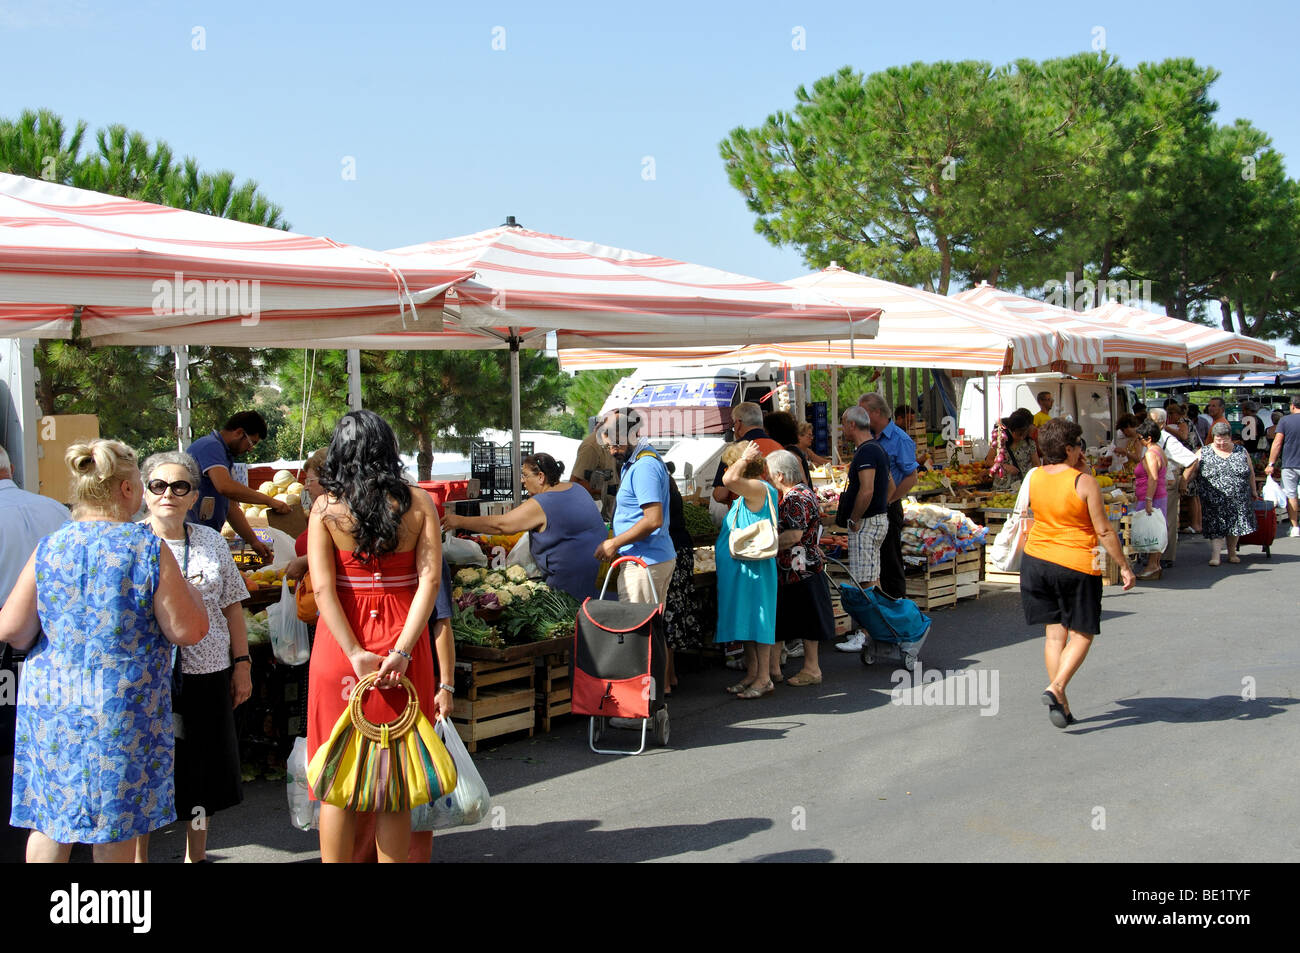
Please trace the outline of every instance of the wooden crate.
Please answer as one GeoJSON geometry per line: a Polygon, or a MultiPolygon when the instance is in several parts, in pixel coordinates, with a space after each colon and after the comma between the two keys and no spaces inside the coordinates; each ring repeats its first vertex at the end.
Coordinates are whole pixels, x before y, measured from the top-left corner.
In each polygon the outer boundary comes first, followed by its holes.
{"type": "Polygon", "coordinates": [[[508,661],[463,659],[456,662],[457,696],[452,720],[471,754],[476,751],[479,742],[512,732],[525,731],[532,737],[535,722],[534,659],[530,658],[508,661]]]}
{"type": "Polygon", "coordinates": [[[958,600],[979,598],[980,584],[985,572],[985,564],[984,546],[957,555],[955,562],[955,575],[956,595],[958,600]]]}
{"type": "Polygon", "coordinates": [[[949,561],[936,565],[928,565],[909,573],[906,578],[906,596],[915,602],[922,611],[928,611],[953,605],[957,603],[955,561],[949,561]]]}
{"type": "Polygon", "coordinates": [[[569,653],[565,652],[541,657],[537,661],[535,701],[537,730],[547,734],[551,729],[551,718],[571,713],[572,687],[569,653]]]}

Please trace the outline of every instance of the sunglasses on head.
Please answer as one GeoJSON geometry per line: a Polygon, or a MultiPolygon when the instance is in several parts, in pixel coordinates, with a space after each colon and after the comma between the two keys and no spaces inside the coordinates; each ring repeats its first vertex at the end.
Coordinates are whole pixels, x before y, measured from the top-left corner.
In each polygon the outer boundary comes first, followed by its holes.
{"type": "Polygon", "coordinates": [[[169,483],[159,479],[149,481],[145,486],[152,494],[162,496],[170,488],[174,497],[186,497],[193,489],[192,484],[187,481],[177,481],[169,483]]]}

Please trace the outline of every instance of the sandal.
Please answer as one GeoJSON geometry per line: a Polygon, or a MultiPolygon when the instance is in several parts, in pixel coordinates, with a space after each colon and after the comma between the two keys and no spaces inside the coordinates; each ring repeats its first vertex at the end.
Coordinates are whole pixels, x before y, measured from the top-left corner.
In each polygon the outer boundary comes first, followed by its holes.
{"type": "Polygon", "coordinates": [[[1050,689],[1043,691],[1042,696],[1043,703],[1049,707],[1049,719],[1055,727],[1062,729],[1069,725],[1068,717],[1063,706],[1050,689]]]}
{"type": "Polygon", "coordinates": [[[755,685],[750,685],[747,689],[736,696],[739,700],[752,700],[762,697],[767,694],[774,692],[775,686],[770,680],[764,688],[759,688],[755,685]]]}
{"type": "Polygon", "coordinates": [[[725,691],[730,694],[734,695],[738,695],[746,691],[752,686],[752,682],[746,682],[742,681],[726,688],[725,691]]]}
{"type": "Polygon", "coordinates": [[[822,683],[822,676],[815,676],[800,672],[788,679],[786,683],[790,686],[795,687],[803,687],[807,686],[818,685],[822,683]]]}

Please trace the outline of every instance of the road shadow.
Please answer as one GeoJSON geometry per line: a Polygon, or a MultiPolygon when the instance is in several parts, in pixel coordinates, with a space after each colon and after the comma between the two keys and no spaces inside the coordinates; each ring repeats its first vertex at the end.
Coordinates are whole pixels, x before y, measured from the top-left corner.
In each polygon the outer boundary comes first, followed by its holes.
{"type": "Polygon", "coordinates": [[[1144,697],[1118,700],[1110,711],[1078,720],[1070,734],[1079,735],[1118,728],[1132,727],[1156,723],[1187,724],[1234,721],[1253,721],[1286,713],[1287,709],[1297,704],[1300,699],[1285,697],[1259,698],[1244,701],[1240,695],[1225,695],[1208,698],[1166,697],[1144,697]]]}
{"type": "Polygon", "coordinates": [[[531,825],[510,825],[508,815],[502,815],[505,824],[495,829],[487,822],[472,829],[463,829],[435,836],[434,862],[509,862],[513,863],[596,862],[639,862],[672,858],[691,860],[689,855],[740,842],[752,835],[772,829],[775,822],[770,818],[733,818],[698,824],[680,824],[628,829],[602,830],[597,819],[580,819],[531,825]]]}
{"type": "Polygon", "coordinates": [[[832,851],[825,849],[801,849],[757,856],[745,862],[750,863],[829,863],[835,861],[835,856],[832,851]]]}

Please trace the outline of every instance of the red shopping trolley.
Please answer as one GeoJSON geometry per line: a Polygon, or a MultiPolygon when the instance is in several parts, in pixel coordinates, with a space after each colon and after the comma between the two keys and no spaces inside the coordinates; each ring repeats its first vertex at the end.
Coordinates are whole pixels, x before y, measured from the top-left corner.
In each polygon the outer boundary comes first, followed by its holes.
{"type": "Polygon", "coordinates": [[[666,666],[666,642],[662,609],[651,580],[652,595],[656,601],[651,604],[614,602],[603,599],[613,569],[626,561],[645,567],[645,563],[634,557],[621,557],[613,562],[598,599],[586,598],[578,612],[574,640],[571,712],[589,716],[589,744],[594,753],[640,755],[645,749],[648,730],[652,730],[658,744],[667,745],[669,736],[668,710],[661,696],[666,666]],[[596,747],[608,727],[610,718],[641,719],[641,742],[636,751],[596,747]]]}
{"type": "Polygon", "coordinates": [[[1262,499],[1256,499],[1254,503],[1254,512],[1256,523],[1256,531],[1243,536],[1238,541],[1238,546],[1247,545],[1258,545],[1262,547],[1266,559],[1271,558],[1271,547],[1275,540],[1277,528],[1277,517],[1274,504],[1262,499]]]}

